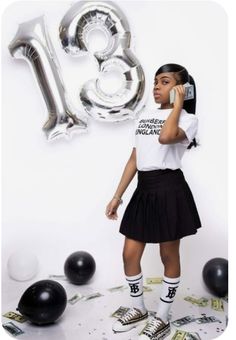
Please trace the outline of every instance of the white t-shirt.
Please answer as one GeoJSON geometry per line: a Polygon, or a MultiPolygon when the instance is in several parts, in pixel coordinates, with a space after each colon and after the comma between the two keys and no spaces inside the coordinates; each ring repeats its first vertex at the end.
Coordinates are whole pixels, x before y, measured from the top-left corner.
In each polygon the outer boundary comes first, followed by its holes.
{"type": "Polygon", "coordinates": [[[144,111],[135,122],[135,138],[134,147],[136,147],[136,151],[137,169],[141,171],[146,171],[158,169],[164,169],[168,168],[173,170],[182,167],[181,160],[183,155],[188,146],[196,135],[198,126],[198,120],[195,114],[190,114],[183,109],[180,114],[178,126],[185,132],[187,138],[178,143],[170,144],[160,144],[158,139],[160,134],[160,131],[165,121],[168,117],[172,110],[173,109],[156,109],[149,111],[144,111]]]}

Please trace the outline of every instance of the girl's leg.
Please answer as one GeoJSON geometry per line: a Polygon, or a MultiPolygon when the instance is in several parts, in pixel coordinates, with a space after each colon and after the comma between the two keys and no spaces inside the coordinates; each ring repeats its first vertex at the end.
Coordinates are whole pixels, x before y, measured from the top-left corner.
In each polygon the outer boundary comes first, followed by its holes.
{"type": "Polygon", "coordinates": [[[141,271],[141,266],[140,264],[144,249],[146,244],[142,242],[130,239],[126,237],[125,240],[123,251],[123,257],[124,269],[125,273],[127,276],[131,276],[138,275],[141,271]]]}
{"type": "Polygon", "coordinates": [[[123,253],[124,271],[125,271],[126,279],[130,289],[131,306],[137,308],[144,314],[146,313],[146,309],[144,304],[143,293],[143,277],[141,268],[141,264],[140,264],[143,252],[145,248],[145,243],[130,239],[125,238],[123,253]]]}
{"type": "Polygon", "coordinates": [[[113,331],[120,332],[127,331],[139,325],[145,324],[148,317],[148,313],[144,304],[143,295],[143,280],[140,262],[142,257],[143,252],[146,244],[132,239],[125,238],[123,253],[124,269],[126,277],[130,290],[130,306],[129,310],[116,321],[113,325],[113,331]]]}
{"type": "Polygon", "coordinates": [[[180,253],[179,255],[180,240],[174,240],[176,241],[172,241],[164,242],[160,243],[160,252],[161,260],[164,266],[164,275],[168,277],[173,278],[180,276],[180,253]]]}
{"type": "Polygon", "coordinates": [[[168,319],[168,314],[175,297],[176,293],[180,280],[180,257],[179,252],[180,240],[174,240],[176,241],[171,241],[160,243],[160,254],[162,262],[164,266],[164,275],[162,284],[161,293],[160,299],[157,311],[157,315],[166,323],[168,319]]]}
{"type": "Polygon", "coordinates": [[[162,283],[160,300],[158,306],[157,311],[157,315],[147,323],[140,336],[139,335],[139,340],[150,340],[162,338],[163,339],[171,333],[170,324],[168,321],[168,315],[169,311],[174,299],[179,282],[180,277],[180,268],[179,251],[180,239],[175,241],[171,241],[160,243],[160,251],[161,259],[165,269],[162,283]]]}

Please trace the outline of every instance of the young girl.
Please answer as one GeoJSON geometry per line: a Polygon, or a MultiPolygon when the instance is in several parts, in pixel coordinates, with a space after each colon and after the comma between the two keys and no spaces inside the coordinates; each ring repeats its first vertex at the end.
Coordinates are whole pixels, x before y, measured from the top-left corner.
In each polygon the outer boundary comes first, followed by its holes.
{"type": "Polygon", "coordinates": [[[199,215],[190,189],[181,170],[181,159],[186,149],[196,146],[195,136],[197,131],[198,121],[195,115],[196,97],[196,90],[194,80],[183,66],[175,64],[166,64],[158,69],[155,75],[153,94],[155,102],[161,106],[150,112],[143,112],[136,123],[135,136],[135,145],[125,168],[119,184],[114,196],[106,208],[106,216],[111,220],[117,219],[117,210],[122,201],[121,197],[136,173],[138,171],[138,182],[137,187],[125,211],[120,228],[120,232],[125,235],[123,258],[125,275],[130,288],[130,309],[113,324],[113,332],[120,332],[127,331],[141,324],[147,324],[139,336],[139,340],[157,340],[165,338],[170,332],[170,324],[168,320],[168,314],[175,297],[180,281],[180,257],[179,252],[180,238],[197,233],[197,229],[201,227],[199,215]],[[159,243],[161,260],[164,266],[164,274],[162,283],[161,294],[155,317],[148,319],[148,313],[143,301],[143,278],[140,263],[146,243],[159,243]],[[186,87],[182,86],[187,82],[194,85],[194,99],[184,101],[186,87]],[[169,96],[171,88],[175,90],[175,98],[174,103],[170,104],[169,96]]]}

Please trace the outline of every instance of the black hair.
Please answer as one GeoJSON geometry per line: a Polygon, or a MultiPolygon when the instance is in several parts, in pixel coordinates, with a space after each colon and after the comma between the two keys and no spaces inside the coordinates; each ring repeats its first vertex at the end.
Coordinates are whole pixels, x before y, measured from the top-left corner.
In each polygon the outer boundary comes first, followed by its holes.
{"type": "MultiPolygon", "coordinates": [[[[158,69],[155,75],[155,77],[160,74],[163,73],[167,72],[171,72],[175,73],[177,84],[184,84],[187,82],[194,86],[194,98],[186,101],[184,101],[183,109],[184,109],[190,114],[195,114],[196,108],[196,87],[195,82],[193,78],[188,72],[186,68],[178,64],[169,63],[162,66],[158,69]]],[[[189,145],[188,144],[188,149],[191,149],[192,146],[196,147],[198,145],[195,139],[195,137],[189,145]]]]}

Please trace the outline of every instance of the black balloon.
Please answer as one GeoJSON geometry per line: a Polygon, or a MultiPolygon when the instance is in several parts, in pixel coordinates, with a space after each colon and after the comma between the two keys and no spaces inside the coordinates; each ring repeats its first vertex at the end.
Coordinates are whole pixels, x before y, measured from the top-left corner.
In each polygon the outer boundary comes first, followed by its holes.
{"type": "Polygon", "coordinates": [[[42,280],[35,283],[28,288],[23,294],[19,302],[18,307],[19,312],[23,315],[30,321],[35,324],[39,325],[43,325],[52,323],[56,321],[62,314],[66,308],[67,300],[67,296],[65,290],[59,283],[52,280],[42,280]]]}
{"type": "Polygon", "coordinates": [[[203,274],[203,279],[206,285],[212,294],[213,294],[219,297],[225,297],[228,292],[228,260],[227,260],[223,258],[213,258],[206,263],[203,269],[202,276],[203,274]]]}
{"type": "Polygon", "coordinates": [[[96,268],[96,264],[94,258],[88,253],[84,251],[78,251],[73,253],[69,256],[65,262],[64,267],[64,271],[66,276],[69,280],[71,283],[79,285],[81,284],[85,284],[86,282],[90,280],[94,273],[96,268]]]}

